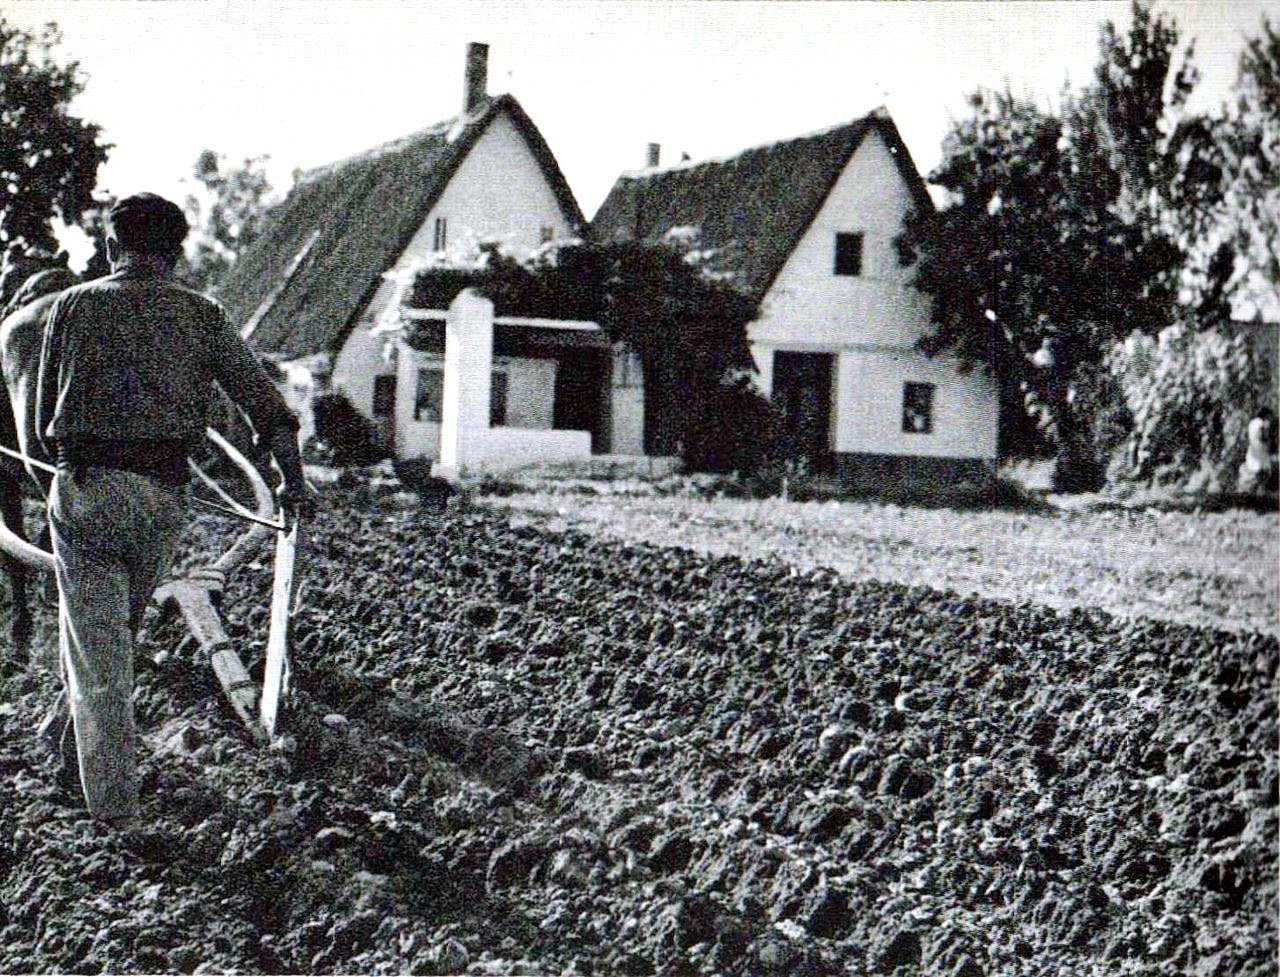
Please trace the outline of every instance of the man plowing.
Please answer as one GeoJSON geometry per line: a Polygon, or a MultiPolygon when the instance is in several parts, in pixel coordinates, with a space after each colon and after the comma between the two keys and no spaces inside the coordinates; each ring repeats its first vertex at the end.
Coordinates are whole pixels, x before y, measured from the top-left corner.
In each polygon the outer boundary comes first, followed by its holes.
{"type": "Polygon", "coordinates": [[[36,396],[36,430],[58,466],[49,499],[49,518],[60,602],[59,653],[75,736],[81,782],[91,815],[115,829],[129,825],[139,809],[133,709],[133,643],[148,599],[171,560],[185,514],[189,453],[203,438],[215,382],[244,410],[285,476],[279,499],[287,516],[309,513],[313,503],[304,479],[296,439],[297,422],[249,348],[232,329],[218,304],[174,281],[173,272],[189,227],[179,207],[149,193],[120,200],[108,214],[106,247],[113,274],[63,292],[49,311],[41,353],[36,396]]]}

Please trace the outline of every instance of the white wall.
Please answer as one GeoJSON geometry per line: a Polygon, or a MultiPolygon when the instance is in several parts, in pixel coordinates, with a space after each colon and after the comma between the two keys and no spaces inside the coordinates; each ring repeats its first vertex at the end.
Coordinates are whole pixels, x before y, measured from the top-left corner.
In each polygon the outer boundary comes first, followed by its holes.
{"type": "Polygon", "coordinates": [[[835,451],[969,458],[995,458],[998,417],[996,386],[979,367],[962,376],[951,357],[928,358],[913,346],[930,327],[929,299],[908,285],[912,269],[900,266],[893,242],[912,203],[911,193],[883,139],[875,131],[866,136],[763,301],[761,315],[748,331],[763,393],[772,392],[773,354],[779,350],[837,353],[835,391],[833,406],[835,451]],[[902,431],[902,387],[905,382],[935,383],[933,434],[910,434],[902,431]],[[844,277],[833,274],[836,232],[861,232],[864,236],[861,275],[844,277]]]}
{"type": "Polygon", "coordinates": [[[996,451],[997,405],[995,384],[981,366],[961,375],[954,359],[939,357],[931,359],[913,351],[894,352],[851,350],[840,352],[837,364],[839,416],[834,449],[842,453],[866,453],[963,458],[994,458],[996,451]],[[902,431],[903,389],[905,383],[934,384],[932,433],[910,433],[902,431]]]}
{"type": "MultiPolygon", "coordinates": [[[[494,358],[493,371],[506,373],[508,377],[508,407],[506,427],[523,430],[552,430],[554,417],[554,395],[557,364],[554,360],[505,357],[494,358]]],[[[396,439],[400,457],[440,459],[441,423],[413,419],[419,368],[434,368],[444,371],[444,356],[414,351],[402,343],[399,348],[399,364],[396,394],[396,439]]]]}
{"type": "Polygon", "coordinates": [[[907,286],[911,269],[900,267],[893,243],[911,203],[911,195],[887,146],[876,131],[868,134],[839,178],[805,235],[784,265],[762,305],[762,313],[748,332],[753,343],[867,343],[910,346],[928,326],[930,308],[926,297],[907,286]],[[839,231],[864,233],[862,275],[838,276],[833,273],[835,234],[839,231]]]}
{"type": "Polygon", "coordinates": [[[466,468],[471,471],[504,471],[532,465],[582,460],[591,456],[591,433],[586,431],[564,430],[537,430],[503,427],[489,429],[484,439],[469,451],[466,468]]]}
{"type": "MultiPolygon", "coordinates": [[[[542,227],[552,227],[556,237],[564,237],[571,231],[553,192],[523,137],[505,112],[496,117],[462,163],[394,268],[404,268],[433,251],[435,218],[444,217],[448,228],[448,249],[479,239],[501,239],[514,249],[531,251],[540,245],[542,227]]],[[[346,392],[354,405],[367,415],[371,413],[374,375],[396,372],[383,356],[384,340],[368,333],[395,294],[394,284],[383,281],[335,360],[331,385],[346,392]]]]}

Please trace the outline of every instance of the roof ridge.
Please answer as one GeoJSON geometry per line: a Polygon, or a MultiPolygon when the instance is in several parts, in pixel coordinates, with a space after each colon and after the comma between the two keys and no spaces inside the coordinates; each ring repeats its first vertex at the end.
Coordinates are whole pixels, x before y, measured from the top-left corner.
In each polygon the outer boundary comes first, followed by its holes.
{"type": "Polygon", "coordinates": [[[890,119],[887,109],[882,105],[867,113],[849,120],[797,135],[766,141],[743,148],[729,154],[697,160],[686,160],[671,164],[622,171],[619,178],[642,179],[685,170],[694,169],[700,166],[723,165],[750,153],[782,145],[828,136],[840,130],[867,123],[873,120],[890,119]]]}
{"type": "Polygon", "coordinates": [[[500,104],[513,102],[515,97],[507,93],[486,96],[482,109],[469,115],[457,114],[405,135],[380,143],[360,152],[305,170],[299,174],[296,185],[301,185],[333,174],[353,164],[375,161],[404,149],[425,138],[446,136],[465,120],[468,125],[482,123],[500,104]]]}
{"type": "Polygon", "coordinates": [[[370,148],[348,156],[304,170],[299,174],[296,184],[301,185],[329,175],[353,164],[376,160],[400,150],[425,137],[444,134],[456,120],[456,116],[444,121],[395,139],[386,141],[370,148]]]}

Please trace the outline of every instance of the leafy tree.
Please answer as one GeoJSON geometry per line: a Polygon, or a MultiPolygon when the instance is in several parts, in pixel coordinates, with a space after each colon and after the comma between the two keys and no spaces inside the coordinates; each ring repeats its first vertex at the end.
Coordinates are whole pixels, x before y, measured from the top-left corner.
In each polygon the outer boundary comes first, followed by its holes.
{"type": "Polygon", "coordinates": [[[1037,445],[1029,420],[1053,441],[1057,454],[1057,486],[1065,490],[1096,487],[1100,481],[1095,424],[1118,393],[1095,381],[1113,344],[1133,330],[1155,334],[1176,316],[1177,281],[1184,259],[1174,220],[1181,184],[1171,149],[1180,111],[1196,78],[1188,55],[1180,60],[1176,27],[1135,2],[1131,29],[1122,37],[1110,23],[1103,28],[1095,80],[1082,93],[1065,95],[1063,112],[1053,113],[1006,92],[979,91],[970,98],[972,117],[955,122],[943,145],[943,161],[928,179],[944,188],[948,201],[940,212],[911,214],[899,244],[904,260],[916,262],[914,284],[932,297],[935,331],[921,342],[927,353],[950,352],[993,369],[1002,386],[1002,452],[1023,454],[1037,445]]]}
{"type": "Polygon", "coordinates": [[[6,249],[15,246],[29,254],[52,256],[59,250],[51,222],[55,216],[73,225],[90,206],[99,166],[106,161],[111,145],[100,142],[101,128],[74,115],[69,105],[86,84],[76,61],[60,64],[54,57],[62,35],[51,22],[37,35],[18,28],[0,16],[0,242],[6,249]]]}
{"type": "Polygon", "coordinates": [[[1244,309],[1280,309],[1280,154],[1280,37],[1270,20],[1263,19],[1259,35],[1249,40],[1240,58],[1234,104],[1216,118],[1206,119],[1182,147],[1180,163],[1200,170],[1200,196],[1195,200],[1196,234],[1192,254],[1192,287],[1202,292],[1218,289],[1244,309]]]}
{"type": "Polygon", "coordinates": [[[1229,232],[1242,261],[1241,287],[1280,306],[1280,185],[1280,34],[1269,20],[1263,20],[1261,35],[1250,40],[1241,59],[1238,92],[1232,172],[1233,182],[1224,200],[1229,232]]]}
{"type": "Polygon", "coordinates": [[[1126,480],[1163,483],[1180,482],[1186,487],[1220,491],[1230,489],[1244,453],[1248,421],[1261,406],[1258,393],[1271,385],[1247,335],[1227,327],[1229,301],[1261,309],[1280,306],[1280,104],[1280,38],[1267,20],[1258,37],[1249,40],[1240,62],[1235,104],[1219,116],[1195,120],[1179,134],[1178,157],[1183,169],[1182,226],[1191,246],[1184,298],[1189,304],[1184,320],[1161,331],[1157,339],[1133,335],[1111,355],[1111,373],[1121,387],[1133,423],[1123,452],[1116,458],[1115,475],[1126,480]]]}
{"type": "Polygon", "coordinates": [[[264,155],[246,159],[237,167],[227,167],[225,157],[207,148],[197,157],[192,176],[200,188],[198,193],[188,195],[184,206],[194,231],[189,239],[183,275],[200,289],[214,288],[237,258],[260,234],[273,190],[264,169],[269,157],[264,155]]]}
{"type": "Polygon", "coordinates": [[[1186,322],[1173,324],[1155,337],[1134,333],[1115,349],[1110,366],[1120,385],[1134,423],[1123,453],[1115,460],[1120,480],[1183,484],[1187,488],[1218,492],[1230,490],[1236,466],[1241,462],[1253,406],[1244,391],[1251,390],[1256,379],[1247,338],[1218,327],[1197,330],[1186,322]]]}

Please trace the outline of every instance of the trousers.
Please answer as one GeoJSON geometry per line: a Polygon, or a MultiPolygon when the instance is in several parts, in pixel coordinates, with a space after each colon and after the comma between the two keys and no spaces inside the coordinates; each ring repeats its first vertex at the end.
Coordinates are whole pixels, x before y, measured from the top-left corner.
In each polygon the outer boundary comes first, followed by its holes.
{"type": "Polygon", "coordinates": [[[82,469],[60,468],[49,497],[49,519],[59,596],[59,658],[73,725],[80,777],[89,813],[105,821],[127,820],[138,815],[138,783],[133,699],[135,639],[147,602],[173,558],[186,511],[184,492],[143,474],[93,466],[82,469]]]}

